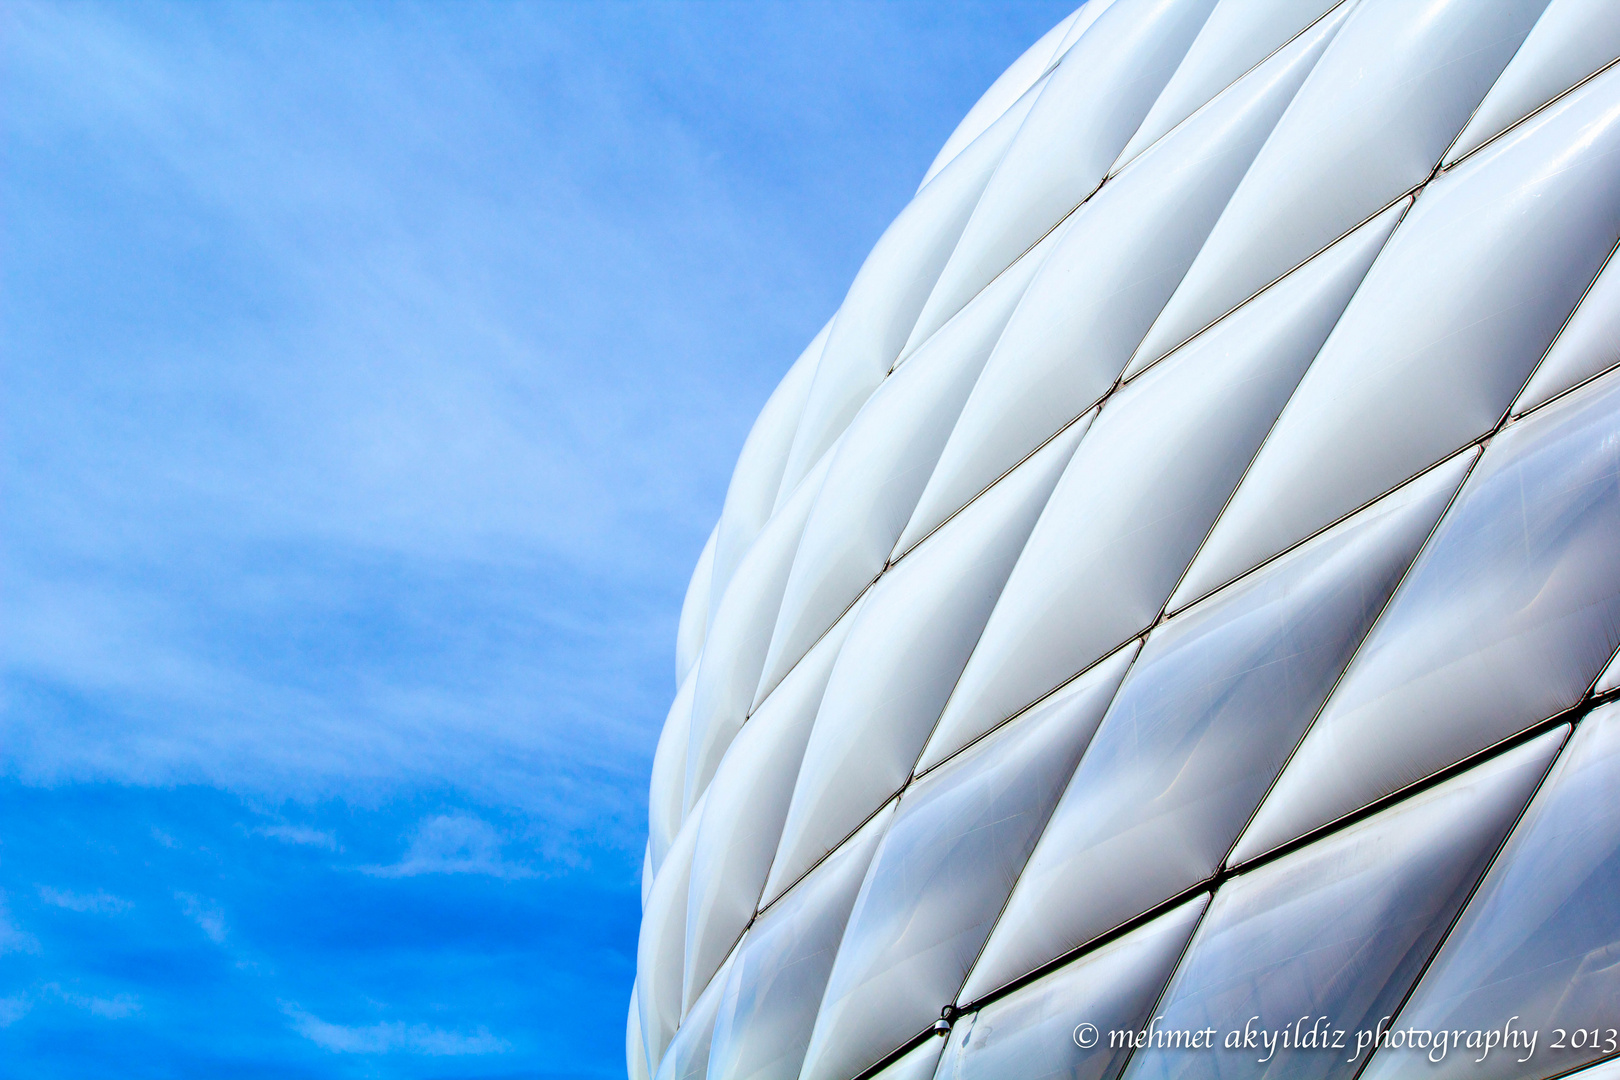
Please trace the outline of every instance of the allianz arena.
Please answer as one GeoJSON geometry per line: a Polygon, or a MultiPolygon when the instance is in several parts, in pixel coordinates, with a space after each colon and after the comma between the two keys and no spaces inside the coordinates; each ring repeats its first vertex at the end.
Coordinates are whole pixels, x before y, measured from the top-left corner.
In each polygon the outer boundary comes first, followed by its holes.
{"type": "Polygon", "coordinates": [[[789,370],[750,433],[680,618],[676,694],[654,762],[638,968],[627,1033],[629,1076],[662,1080],[1278,1077],[1620,1078],[1620,581],[1620,14],[1613,0],[1091,0],[1030,48],[972,108],[860,270],[838,311],[789,370]]]}

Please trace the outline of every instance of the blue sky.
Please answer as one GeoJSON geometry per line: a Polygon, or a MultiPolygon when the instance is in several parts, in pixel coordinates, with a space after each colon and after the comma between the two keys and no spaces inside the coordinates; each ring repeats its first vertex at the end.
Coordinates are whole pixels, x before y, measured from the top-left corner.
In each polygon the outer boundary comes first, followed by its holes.
{"type": "Polygon", "coordinates": [[[673,636],[681,596],[751,419],[979,91],[1067,8],[1054,4],[28,5],[0,6],[0,342],[4,514],[0,518],[0,1077],[586,1077],[622,1075],[623,1021],[634,961],[647,771],[673,684],[673,636]]]}

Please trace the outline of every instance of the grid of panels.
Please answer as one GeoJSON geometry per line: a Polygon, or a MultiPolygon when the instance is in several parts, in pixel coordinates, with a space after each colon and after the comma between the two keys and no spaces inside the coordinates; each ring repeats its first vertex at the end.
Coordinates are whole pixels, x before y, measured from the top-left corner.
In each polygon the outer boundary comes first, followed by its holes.
{"type": "Polygon", "coordinates": [[[1276,1076],[1539,1078],[1620,1067],[1604,1037],[1620,1009],[1620,579],[1620,4],[1590,0],[1091,0],[1035,44],[974,107],[755,423],[689,590],[677,642],[678,692],[655,757],[638,969],[626,1036],[630,1077],[690,1080],[1276,1076]],[[1277,1028],[1303,1016],[1387,1034],[1350,1052],[1109,1045],[1111,1030],[1277,1028]],[[1518,1031],[1597,1030],[1600,1038],[1533,1054],[1456,1052],[1436,1064],[1388,1032],[1489,1029],[1512,1019],[1518,1031]],[[1106,1033],[1100,1045],[1079,1045],[1081,1023],[1106,1033]]]}

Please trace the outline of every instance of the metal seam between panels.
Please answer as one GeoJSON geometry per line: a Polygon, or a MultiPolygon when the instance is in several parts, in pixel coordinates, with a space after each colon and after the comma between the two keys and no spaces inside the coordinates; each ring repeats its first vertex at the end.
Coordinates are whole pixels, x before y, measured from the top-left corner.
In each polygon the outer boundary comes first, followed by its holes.
{"type": "Polygon", "coordinates": [[[1342,7],[1353,7],[1361,0],[1340,0],[1314,19],[1217,89],[1201,105],[1127,159],[1117,159],[1110,167],[1107,175],[1110,179],[1179,129],[1227,90],[1328,18],[1342,7]]]}
{"type": "Polygon", "coordinates": [[[1535,365],[1531,370],[1509,410],[1505,422],[1515,422],[1550,404],[1578,390],[1613,370],[1618,365],[1611,365],[1581,379],[1570,386],[1550,396],[1545,400],[1516,413],[1513,410],[1533,382],[1548,357],[1558,345],[1574,319],[1607,269],[1616,264],[1616,257],[1620,252],[1620,240],[1618,240],[1606,259],[1584,291],[1535,365]]]}
{"type": "MultiPolygon", "coordinates": [[[[1564,99],[1598,78],[1620,63],[1619,56],[1579,80],[1532,110],[1507,125],[1500,131],[1484,140],[1477,146],[1455,160],[1447,163],[1444,154],[1441,159],[1441,171],[1448,171],[1468,160],[1564,99]]],[[[1455,144],[1455,138],[1447,148],[1447,155],[1455,144]]],[[[1455,137],[1460,138],[1467,125],[1455,137]]],[[[1470,115],[1469,122],[1478,112],[1470,115]]]]}
{"type": "MultiPolygon", "coordinates": [[[[1470,757],[1299,838],[1244,863],[1226,867],[1216,873],[1016,979],[958,1008],[960,1015],[975,1012],[1064,967],[1111,944],[1201,894],[1214,895],[1225,881],[1261,868],[1405,802],[1566,724],[1571,726],[1572,734],[1563,744],[1566,748],[1585,716],[1597,708],[1620,698],[1620,689],[1588,699],[1470,757]]],[[[1494,851],[1497,855],[1514,830],[1511,825],[1494,851]]],[[[1533,793],[1513,821],[1518,822],[1534,797],[1533,793]]],[[[1542,781],[1560,756],[1554,754],[1542,776],[1542,781]]],[[[1480,873],[1481,882],[1490,866],[1480,873]]]]}
{"type": "MultiPolygon", "coordinates": [[[[1129,376],[1121,378],[1119,385],[1127,385],[1250,304],[1293,274],[1327,252],[1336,245],[1402,202],[1409,199],[1414,201],[1430,180],[1426,180],[1404,192],[1334,238],[1326,244],[1257,289],[1250,295],[1220,314],[1129,376]]],[[[1397,219],[1382,247],[1387,247],[1410,206],[1397,219]]]]}
{"type": "MultiPolygon", "coordinates": [[[[1065,95],[1041,96],[1090,24],[1031,80],[1047,135],[1073,119],[1084,176],[1060,176],[1032,147],[963,213],[1036,238],[1011,260],[983,236],[939,257],[960,270],[929,322],[980,276],[989,278],[951,316],[881,372],[878,387],[999,283],[962,349],[989,349],[955,418],[913,410],[935,458],[876,438],[847,464],[922,485],[873,503],[870,522],[830,495],[828,525],[853,537],[780,556],[817,605],[853,596],[784,670],[744,726],[819,649],[841,690],[770,727],[750,747],[771,780],[734,791],[790,819],[703,882],[725,922],[704,925],[702,964],[725,952],[714,978],[777,980],[769,950],[802,947],[820,981],[758,1021],[782,1071],[807,1080],[870,1080],[940,1033],[921,1008],[936,1002],[947,1029],[1004,1000],[1009,1005],[943,1044],[941,1062],[997,1061],[992,1025],[1021,1025],[1097,972],[1121,1010],[1182,1011],[1246,962],[1231,928],[1301,888],[1308,905],[1436,894],[1413,937],[1400,937],[1369,907],[1352,948],[1407,950],[1352,990],[1395,1016],[1435,1009],[1453,983],[1486,883],[1524,859],[1508,852],[1594,711],[1620,702],[1602,674],[1620,661],[1620,558],[1611,554],[1620,394],[1610,339],[1597,282],[1620,261],[1620,59],[1608,61],[1456,158],[1450,156],[1519,56],[1528,82],[1599,57],[1558,43],[1523,52],[1541,9],[1339,2],[1295,30],[1283,5],[1209,24],[1217,0],[1124,1],[1103,26],[1143,70],[1066,79],[1065,95]],[[1335,17],[1340,25],[1257,143],[1170,139],[1268,62],[1335,17]],[[1375,851],[1354,858],[1377,884],[1299,885],[1311,857],[1222,889],[1375,820],[1374,833],[1404,852],[1448,852],[1432,878],[1375,851]],[[859,639],[865,662],[839,666],[835,633],[900,565],[913,566],[859,639]],[[1249,52],[1217,37],[1184,69],[1196,41],[1246,24],[1280,42],[1233,77],[1210,76],[1249,52]],[[1060,233],[1117,178],[1147,178],[1097,205],[1126,224],[1060,233]],[[1062,239],[1019,296],[1006,276],[1056,233],[1062,239]],[[1252,153],[1236,180],[1175,155],[1252,153]],[[1459,805],[1489,808],[1462,840],[1438,830],[1459,805]],[[976,506],[960,537],[917,561],[911,554],[976,506]],[[1015,995],[1143,930],[1098,966],[1015,995]],[[993,504],[980,501],[1047,450],[1047,460],[993,504]],[[876,559],[895,517],[909,518],[884,557],[876,559]],[[1154,78],[1159,103],[1127,83],[1154,78]]],[[[1283,943],[1260,953],[1298,972],[1299,920],[1264,924],[1283,943]]],[[[736,683],[784,615],[759,596],[762,641],[737,644],[736,683]]],[[[647,1054],[671,1040],[668,1002],[647,1001],[647,1054]]],[[[752,1038],[738,1003],[721,1001],[714,1039],[752,1038]]],[[[1612,753],[1611,728],[1601,715],[1578,745],[1612,753]]],[[[866,316],[894,336],[899,308],[866,316]]],[[[1376,1047],[1345,1073],[1370,1078],[1376,1047]]],[[[795,607],[788,642],[813,628],[795,607]]],[[[898,278],[872,295],[916,296],[898,278]]],[[[1603,1058],[1538,1071],[1571,1076],[1603,1058]]],[[[1215,116],[1251,138],[1241,111],[1215,116]]],[[[738,1080],[712,1057],[708,1080],[738,1080]]],[[[1311,981],[1278,994],[1330,993],[1311,981]]]]}
{"type": "MultiPolygon", "coordinates": [[[[1469,477],[1483,455],[1483,451],[1491,436],[1487,435],[1468,445],[1477,445],[1481,451],[1467,465],[1455,488],[1421,542],[1410,561],[1400,575],[1365,632],[1354,647],[1310,719],[1303,727],[1294,745],[1262,795],[1250,812],[1243,826],[1237,833],[1223,858],[1223,865],[1231,856],[1236,847],[1255,819],[1299,750],[1309,736],[1319,718],[1333,700],[1335,694],[1366,642],[1377,631],[1385,613],[1416,565],[1450,510],[1466,486],[1469,477]]],[[[1448,455],[1425,472],[1430,471],[1453,459],[1467,447],[1448,455]]],[[[1272,852],[1250,861],[1257,864],[1262,860],[1269,858],[1272,852]]],[[[1392,491],[1415,481],[1418,477],[1412,477],[1392,491]]],[[[1277,851],[1285,850],[1291,846],[1286,844],[1277,851]]],[[[1365,505],[1371,506],[1376,499],[1365,505]]],[[[1353,516],[1354,511],[1343,519],[1353,516]]]]}
{"type": "MultiPolygon", "coordinates": [[[[1405,992],[1392,1010],[1391,1017],[1399,1017],[1466,911],[1472,899],[1476,896],[1503,852],[1578,729],[1580,717],[1576,717],[1558,750],[1547,762],[1531,792],[1495,846],[1491,854],[1443,932],[1438,938],[1405,992]]],[[[1352,1080],[1358,1080],[1370,1065],[1376,1054],[1376,1049],[1365,1057],[1352,1076],[1352,1080]]],[[[1504,747],[1502,752],[1506,752],[1511,747],[1504,747]]],[[[1546,730],[1556,730],[1556,725],[1546,730]]]]}

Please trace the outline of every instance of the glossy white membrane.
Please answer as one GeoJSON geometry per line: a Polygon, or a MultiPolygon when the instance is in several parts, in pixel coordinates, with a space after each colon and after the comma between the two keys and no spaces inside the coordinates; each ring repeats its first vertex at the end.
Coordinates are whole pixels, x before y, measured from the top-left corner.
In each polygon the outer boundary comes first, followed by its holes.
{"type": "Polygon", "coordinates": [[[1570,1030],[1610,1029],[1620,1014],[1620,931],[1614,918],[1614,898],[1620,894],[1620,801],[1613,796],[1620,784],[1620,708],[1610,705],[1587,715],[1428,971],[1392,1027],[1490,1030],[1517,1016],[1513,1027],[1542,1034],[1538,1053],[1527,1063],[1525,1048],[1488,1054],[1458,1052],[1436,1065],[1403,1047],[1378,1051],[1365,1075],[1370,1080],[1393,1080],[1400,1077],[1478,1077],[1482,1080],[1513,1080],[1551,1075],[1609,1052],[1601,1040],[1583,1039],[1581,1048],[1569,1045],[1570,1030]],[[1566,1032],[1563,1051],[1550,1049],[1557,1028],[1566,1032]]]}
{"type": "Polygon", "coordinates": [[[892,813],[892,806],[879,814],[762,915],[738,947],[722,992],[710,1049],[708,1080],[766,1080],[797,1076],[815,1020],[817,1008],[849,914],[874,849],[892,813]]]}
{"type": "Polygon", "coordinates": [[[1166,913],[959,1020],[952,1031],[939,1075],[944,1080],[1112,1080],[1124,1064],[1130,1050],[1110,1043],[1107,1032],[1141,1029],[1207,905],[1207,893],[1193,898],[1166,913]],[[1076,1039],[1077,1028],[1088,1023],[1100,1032],[1099,1042],[1084,1048],[1076,1039]]]}
{"type": "Polygon", "coordinates": [[[1617,1080],[1620,1076],[1620,1058],[1611,1058],[1603,1063],[1581,1070],[1576,1073],[1570,1074],[1571,1080],[1617,1080]]]}
{"type": "Polygon", "coordinates": [[[943,145],[918,186],[919,190],[1031,88],[1046,72],[1057,56],[1059,46],[1079,17],[1097,8],[1098,4],[1082,4],[1041,37],[998,77],[963,118],[943,145]]]}
{"type": "Polygon", "coordinates": [[[717,527],[708,612],[716,610],[738,565],[778,505],[786,459],[821,355],[833,322],[829,320],[790,368],[764,406],[749,433],[731,477],[717,527]]]}
{"type": "Polygon", "coordinates": [[[1326,1016],[1331,1031],[1346,1032],[1342,1051],[1298,1046],[1262,1048],[1169,1049],[1150,1046],[1136,1052],[1124,1074],[1128,1080],[1254,1077],[1351,1078],[1371,1048],[1357,1056],[1354,1032],[1370,1029],[1395,1011],[1540,781],[1567,732],[1559,728],[1367,820],[1221,885],[1155,1013],[1161,1028],[1172,1031],[1214,1030],[1222,1036],[1252,1026],[1275,1031],[1303,1019],[1302,1028],[1326,1016]]]}
{"type": "Polygon", "coordinates": [[[1599,694],[1608,693],[1620,688],[1620,652],[1617,652],[1597,681],[1594,688],[1594,692],[1599,694]]]}
{"type": "Polygon", "coordinates": [[[1437,470],[1162,625],[1151,634],[1088,748],[963,995],[978,998],[1212,877],[1462,479],[1461,469],[1437,470]]]}
{"type": "Polygon", "coordinates": [[[1620,261],[1611,254],[1610,259],[1550,348],[1513,407],[1513,414],[1521,415],[1588,379],[1620,364],[1620,261]]]}
{"type": "Polygon", "coordinates": [[[826,1080],[854,1074],[878,1062],[892,1047],[932,1025],[956,994],[1096,725],[1095,710],[1072,698],[1017,719],[905,789],[852,912],[824,998],[803,1071],[804,1080],[826,1080]]]}
{"type": "Polygon", "coordinates": [[[1091,0],[1075,12],[1075,19],[1064,35],[1053,56],[1053,63],[1060,62],[1097,20],[1111,7],[1115,0],[1091,0]]]}
{"type": "Polygon", "coordinates": [[[939,1039],[929,1039],[913,1049],[874,1075],[871,1080],[933,1080],[943,1047],[939,1039]]]}
{"type": "Polygon", "coordinates": [[[676,652],[676,686],[683,683],[700,653],[707,628],[709,609],[709,597],[714,565],[714,552],[719,528],[718,523],[708,537],[685,593],[678,624],[676,652]]]}
{"type": "Polygon", "coordinates": [[[1019,710],[1153,622],[1247,464],[1332,326],[1383,238],[1378,223],[1354,236],[1138,377],[1110,398],[1082,441],[1022,553],[944,712],[940,730],[977,733],[1019,710]]]}
{"type": "Polygon", "coordinates": [[[1482,102],[1447,154],[1448,163],[1459,159],[1592,74],[1620,58],[1620,6],[1606,0],[1551,0],[1518,51],[1482,102]]]}
{"type": "Polygon", "coordinates": [[[639,1007],[635,990],[632,988],[627,1022],[626,1041],[626,1052],[629,1080],[650,1080],[646,1054],[641,1035],[641,1024],[639,1007]]]}
{"type": "Polygon", "coordinates": [[[702,804],[701,798],[692,816],[684,823],[655,879],[643,916],[637,948],[636,1000],[639,1008],[642,1036],[650,1071],[661,1059],[681,1019],[681,974],[683,963],[685,913],[692,861],[702,804]]]}
{"type": "MultiPolygon", "coordinates": [[[[1029,711],[1042,711],[1053,708],[1083,710],[1094,727],[1100,720],[1139,648],[1140,641],[1131,641],[1088,668],[1031,706],[1029,711]]],[[[916,766],[916,775],[920,775],[945,761],[1000,725],[993,725],[982,731],[976,728],[945,727],[942,723],[932,734],[916,766]]]]}
{"type": "Polygon", "coordinates": [[[1050,248],[1043,243],[1014,265],[901,365],[868,400],[841,440],[804,529],[783,596],[754,702],[761,701],[815,641],[884,568],[979,372],[1022,294],[1050,248]]]}
{"type": "Polygon", "coordinates": [[[901,561],[870,592],[835,665],[808,743],[765,894],[769,899],[788,886],[904,784],[1021,547],[1075,445],[1072,438],[1056,440],[1007,477],[901,561]]]}
{"type": "Polygon", "coordinates": [[[680,687],[666,717],[655,752],[649,788],[649,866],[655,876],[685,818],[683,799],[692,705],[696,682],[695,667],[680,687]]]}
{"type": "Polygon", "coordinates": [[[1547,0],[1361,0],[1254,162],[1179,288],[1141,346],[1147,360],[1162,354],[1331,241],[1428,178],[1443,153],[1533,25],[1547,0]]]}
{"type": "Polygon", "coordinates": [[[979,378],[900,543],[922,535],[1056,431],[1086,411],[1116,381],[1138,341],[1196,253],[1204,235],[1258,147],[1336,27],[1336,20],[1325,20],[1227,90],[1109,183],[1067,223],[1065,234],[1030,285],[979,378]]]}
{"type": "Polygon", "coordinates": [[[695,669],[692,714],[683,788],[683,807],[690,808],[705,789],[727,747],[745,719],[759,678],[770,633],[804,525],[831,460],[831,451],[770,520],[743,559],[713,618],[704,655],[695,669]]]}
{"type": "Polygon", "coordinates": [[[1619,69],[1593,82],[1428,186],[1394,233],[1274,428],[1188,576],[1200,592],[1247,569],[1494,428],[1620,236],[1620,189],[1613,164],[1620,149],[1620,73],[1619,69]]]}
{"type": "MultiPolygon", "coordinates": [[[[1595,1025],[1620,1008],[1609,710],[1620,676],[1620,132],[1620,5],[1591,0],[1092,0],[1053,28],[984,93],[869,256],[833,319],[793,364],[748,435],[717,524],[688,586],[677,638],[677,694],[653,757],[637,974],[625,1044],[631,1078],[935,1079],[1355,1075],[1367,1055],[1245,1054],[1075,1045],[1074,1027],[1291,1025],[1307,1011],[1349,1028],[1391,1010],[1422,1026],[1595,1025]],[[1496,865],[1478,877],[1569,723],[1576,736],[1496,865]],[[949,1039],[924,1034],[946,1007],[949,1039]]],[[[1535,1080],[1592,1066],[1591,1050],[1546,1052],[1534,1059],[1456,1052],[1442,1065],[1381,1053],[1366,1076],[1461,1073],[1535,1080]]]]}
{"type": "Polygon", "coordinates": [[[706,795],[706,811],[696,840],[686,916],[683,1008],[690,1008],[753,916],[778,842],[804,748],[836,657],[859,607],[844,617],[749,718],[725,754],[706,795]]]}
{"type": "Polygon", "coordinates": [[[929,290],[986,184],[1045,82],[1036,84],[921,190],[882,235],[863,264],[834,318],[784,468],[782,487],[790,490],[821,458],[899,358],[929,290]]]}
{"type": "Polygon", "coordinates": [[[730,963],[722,967],[695,1003],[691,1003],[658,1067],[655,1080],[705,1080],[714,1026],[730,963]]]}
{"type": "Polygon", "coordinates": [[[950,318],[1000,272],[1049,231],[1095,189],[1175,69],[1212,8],[1214,0],[1117,0],[1086,30],[1057,66],[983,193],[938,279],[911,331],[911,346],[919,343],[950,318]]]}
{"type": "Polygon", "coordinates": [[[1339,0],[1219,0],[1182,61],[1113,167],[1116,171],[1258,63],[1339,4],[1339,0]]]}
{"type": "Polygon", "coordinates": [[[1620,405],[1620,380],[1609,377],[1511,426],[1493,441],[1257,814],[1234,854],[1239,860],[1253,857],[1432,774],[1577,703],[1620,644],[1620,405]]]}

